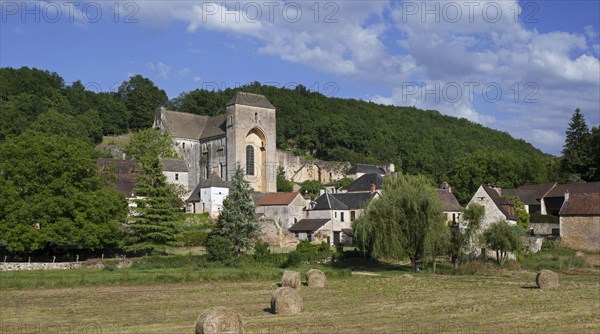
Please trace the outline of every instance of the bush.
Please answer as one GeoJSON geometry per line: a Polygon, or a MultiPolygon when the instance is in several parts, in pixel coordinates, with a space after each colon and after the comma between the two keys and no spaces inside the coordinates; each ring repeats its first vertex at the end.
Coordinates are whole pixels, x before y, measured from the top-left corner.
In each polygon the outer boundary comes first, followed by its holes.
{"type": "Polygon", "coordinates": [[[293,267],[297,267],[301,265],[304,261],[305,256],[301,253],[297,251],[293,251],[287,254],[287,260],[282,267],[286,268],[293,267]]]}
{"type": "Polygon", "coordinates": [[[550,215],[532,214],[530,216],[530,223],[542,223],[555,224],[559,224],[559,217],[550,215]]]}
{"type": "Polygon", "coordinates": [[[213,236],[208,240],[207,245],[207,249],[208,257],[209,261],[213,261],[226,262],[230,260],[234,257],[234,247],[233,243],[230,239],[223,237],[213,236]]]}
{"type": "Polygon", "coordinates": [[[304,240],[302,240],[296,247],[296,251],[300,253],[311,254],[316,253],[317,250],[316,245],[308,241],[304,240]]]}
{"type": "Polygon", "coordinates": [[[204,231],[186,231],[181,233],[182,235],[182,240],[184,244],[184,246],[205,246],[208,239],[209,233],[204,231]]]}

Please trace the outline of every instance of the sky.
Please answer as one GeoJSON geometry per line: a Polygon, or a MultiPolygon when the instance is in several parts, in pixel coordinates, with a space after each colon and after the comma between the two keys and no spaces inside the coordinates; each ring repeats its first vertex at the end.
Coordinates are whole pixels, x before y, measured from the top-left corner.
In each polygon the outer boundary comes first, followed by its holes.
{"type": "Polygon", "coordinates": [[[137,73],[149,78],[172,98],[190,90],[232,88],[255,81],[279,87],[295,87],[298,83],[327,96],[360,99],[377,103],[437,110],[444,114],[461,117],[525,140],[547,153],[559,155],[564,143],[565,131],[575,108],[580,108],[590,126],[600,126],[600,1],[365,1],[132,1],[0,1],[0,66],[17,68],[25,66],[58,72],[67,84],[79,80],[91,91],[116,91],[120,83],[137,73]]]}

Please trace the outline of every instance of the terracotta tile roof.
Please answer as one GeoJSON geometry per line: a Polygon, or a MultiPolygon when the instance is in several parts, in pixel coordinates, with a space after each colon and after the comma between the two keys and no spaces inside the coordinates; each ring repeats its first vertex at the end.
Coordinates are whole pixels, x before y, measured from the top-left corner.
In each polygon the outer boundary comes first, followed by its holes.
{"type": "Polygon", "coordinates": [[[285,193],[272,193],[266,194],[256,201],[256,206],[283,206],[291,204],[298,196],[301,196],[299,192],[289,192],[285,193]]]}
{"type": "Polygon", "coordinates": [[[241,92],[237,91],[232,99],[228,102],[226,106],[234,105],[235,104],[251,106],[269,109],[276,109],[268,100],[264,95],[255,94],[251,93],[241,92]]]}
{"type": "Polygon", "coordinates": [[[317,230],[323,226],[328,222],[331,220],[329,219],[302,219],[289,228],[289,231],[294,232],[313,232],[317,230]]]}
{"type": "Polygon", "coordinates": [[[587,183],[578,183],[562,184],[558,184],[553,188],[544,196],[545,198],[560,197],[564,197],[565,192],[569,192],[570,194],[583,193],[600,193],[600,182],[589,182],[587,183]]]}
{"type": "Polygon", "coordinates": [[[569,199],[565,201],[558,215],[564,216],[569,215],[600,215],[600,193],[596,192],[597,193],[579,193],[569,194],[569,199]]]}
{"type": "Polygon", "coordinates": [[[439,198],[442,205],[443,210],[447,212],[456,211],[461,211],[462,207],[459,203],[456,198],[452,193],[447,190],[441,189],[437,189],[438,195],[439,198]]]}

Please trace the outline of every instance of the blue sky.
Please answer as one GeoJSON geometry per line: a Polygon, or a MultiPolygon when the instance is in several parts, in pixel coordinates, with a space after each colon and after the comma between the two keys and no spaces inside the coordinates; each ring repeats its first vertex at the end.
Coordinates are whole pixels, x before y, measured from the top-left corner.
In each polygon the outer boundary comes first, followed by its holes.
{"type": "Polygon", "coordinates": [[[387,104],[410,105],[468,119],[526,140],[547,153],[559,154],[564,142],[564,133],[574,109],[580,107],[590,126],[600,125],[600,1],[293,1],[80,1],[74,4],[68,1],[2,1],[0,8],[0,67],[30,66],[57,72],[68,82],[80,80],[92,91],[113,91],[131,75],[140,74],[150,78],[172,98],[183,92],[199,88],[227,88],[257,80],[279,86],[302,84],[325,95],[361,99],[387,104]]]}

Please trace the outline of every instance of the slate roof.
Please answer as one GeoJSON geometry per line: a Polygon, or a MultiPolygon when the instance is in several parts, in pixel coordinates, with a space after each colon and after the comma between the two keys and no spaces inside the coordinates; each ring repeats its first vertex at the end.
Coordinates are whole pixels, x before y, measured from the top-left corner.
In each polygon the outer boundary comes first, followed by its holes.
{"type": "Polygon", "coordinates": [[[207,139],[215,137],[226,136],[226,114],[219,114],[208,119],[205,126],[203,131],[199,139],[207,139]]]}
{"type": "Polygon", "coordinates": [[[162,108],[161,112],[163,125],[170,133],[172,137],[197,140],[201,137],[207,122],[210,117],[201,115],[166,110],[162,108]]]}
{"type": "Polygon", "coordinates": [[[518,219],[514,215],[507,211],[504,206],[511,206],[512,204],[505,198],[501,197],[499,193],[494,189],[491,186],[483,185],[483,188],[496,205],[499,210],[505,215],[507,219],[516,221],[518,219]]]}
{"type": "Polygon", "coordinates": [[[214,173],[212,173],[209,178],[205,180],[201,180],[189,197],[186,201],[189,202],[200,202],[200,195],[201,189],[208,188],[231,188],[230,184],[227,182],[222,180],[219,176],[214,173]]]}
{"type": "Polygon", "coordinates": [[[371,173],[363,175],[351,183],[341,189],[350,192],[358,192],[365,191],[370,192],[371,188],[371,183],[375,184],[377,189],[381,189],[383,184],[383,176],[377,173],[371,173]]]}
{"type": "Polygon", "coordinates": [[[115,173],[116,179],[112,182],[117,190],[122,193],[127,197],[132,197],[137,177],[142,173],[138,170],[142,167],[134,160],[106,159],[98,159],[97,164],[100,172],[112,170],[115,173]]]}
{"type": "Polygon", "coordinates": [[[366,164],[355,164],[351,169],[346,172],[347,175],[352,175],[358,173],[363,173],[367,174],[368,173],[376,173],[382,175],[386,173],[381,169],[375,166],[366,164]]]}
{"type": "Polygon", "coordinates": [[[462,207],[459,203],[454,195],[454,194],[447,190],[442,189],[437,189],[438,195],[438,196],[442,205],[443,211],[448,212],[462,211],[462,207]]]}
{"type": "Polygon", "coordinates": [[[280,193],[272,193],[266,194],[259,199],[255,202],[257,206],[286,206],[290,204],[299,196],[301,196],[299,192],[282,192],[280,193]]]}
{"type": "Polygon", "coordinates": [[[315,201],[316,203],[312,210],[349,210],[348,206],[335,197],[329,193],[325,193],[317,198],[315,201]]]}
{"type": "Polygon", "coordinates": [[[353,231],[352,228],[342,228],[341,231],[350,237],[354,237],[353,231]]]}
{"type": "Polygon", "coordinates": [[[164,158],[166,159],[161,159],[162,166],[163,166],[162,170],[164,171],[173,172],[188,172],[187,162],[185,160],[173,159],[168,159],[164,158]]]}
{"type": "Polygon", "coordinates": [[[585,193],[600,193],[600,182],[590,182],[586,183],[578,183],[562,184],[558,184],[555,186],[546,194],[542,197],[548,198],[559,197],[564,197],[565,192],[569,192],[570,194],[585,193]]]}
{"type": "Polygon", "coordinates": [[[597,193],[579,193],[569,194],[569,199],[565,201],[559,213],[560,216],[579,215],[593,215],[597,216],[600,215],[600,193],[596,192],[597,193]]]}
{"type": "Polygon", "coordinates": [[[238,91],[227,104],[226,106],[237,104],[257,107],[271,109],[276,109],[268,100],[264,95],[255,94],[251,93],[241,92],[238,91]]]}
{"type": "Polygon", "coordinates": [[[539,193],[538,191],[534,190],[512,189],[502,189],[501,192],[502,196],[517,196],[524,204],[529,205],[540,205],[540,202],[538,200],[545,193],[539,193]]]}
{"type": "Polygon", "coordinates": [[[360,209],[365,207],[365,205],[369,203],[373,198],[373,194],[369,192],[359,192],[355,193],[336,193],[331,195],[337,199],[341,202],[349,209],[360,209]]]}
{"type": "Polygon", "coordinates": [[[296,223],[291,227],[288,230],[292,232],[313,232],[317,230],[323,226],[328,222],[331,220],[329,219],[302,219],[296,223]]]}

